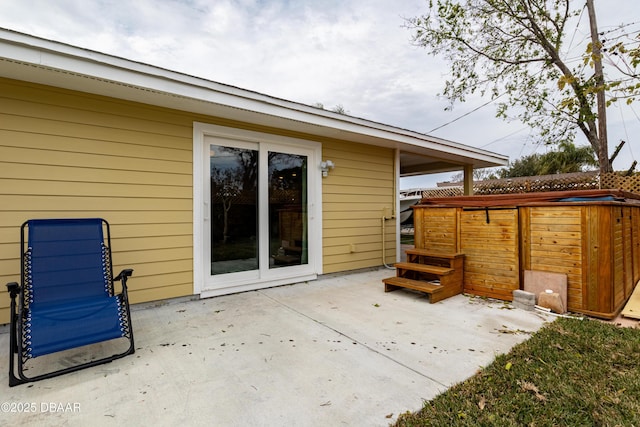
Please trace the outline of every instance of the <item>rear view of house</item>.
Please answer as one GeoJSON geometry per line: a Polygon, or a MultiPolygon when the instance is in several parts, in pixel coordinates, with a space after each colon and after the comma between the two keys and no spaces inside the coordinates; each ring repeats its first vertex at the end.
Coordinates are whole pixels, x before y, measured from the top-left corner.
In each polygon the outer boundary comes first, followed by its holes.
{"type": "MultiPolygon", "coordinates": [[[[0,283],[20,280],[20,225],[29,218],[102,217],[112,225],[114,269],[132,265],[136,272],[128,287],[131,303],[195,295],[207,297],[314,279],[319,275],[377,266],[399,259],[398,214],[399,176],[462,170],[469,176],[473,168],[506,164],[506,157],[445,140],[288,101],[116,57],[7,30],[0,30],[0,283]]],[[[9,321],[9,297],[0,290],[0,324],[9,321]]]]}

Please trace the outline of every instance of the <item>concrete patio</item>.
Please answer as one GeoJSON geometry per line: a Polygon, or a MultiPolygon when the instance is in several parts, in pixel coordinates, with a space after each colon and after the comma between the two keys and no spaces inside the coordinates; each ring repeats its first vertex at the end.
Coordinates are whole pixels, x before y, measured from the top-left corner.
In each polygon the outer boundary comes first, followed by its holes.
{"type": "MultiPolygon", "coordinates": [[[[381,279],[394,274],[387,269],[324,277],[316,281],[202,300],[139,305],[132,308],[137,353],[114,362],[56,378],[10,388],[8,384],[8,327],[0,327],[0,424],[94,426],[108,425],[307,426],[378,426],[391,424],[401,412],[413,411],[451,385],[465,379],[541,327],[548,319],[539,314],[511,308],[509,304],[461,295],[430,305],[426,295],[402,290],[384,294],[381,279]]],[[[67,351],[57,363],[63,364],[89,357],[85,348],[67,351]]]]}

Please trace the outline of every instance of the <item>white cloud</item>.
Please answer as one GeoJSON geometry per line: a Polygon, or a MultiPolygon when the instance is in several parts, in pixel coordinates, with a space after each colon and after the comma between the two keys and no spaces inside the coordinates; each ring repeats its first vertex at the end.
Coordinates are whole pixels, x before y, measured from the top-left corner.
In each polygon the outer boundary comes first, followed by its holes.
{"type": "MultiPolygon", "coordinates": [[[[340,104],[352,115],[421,132],[427,132],[472,110],[487,101],[471,97],[467,103],[456,105],[453,111],[446,112],[447,101],[437,97],[449,72],[444,62],[410,43],[411,32],[403,26],[404,18],[418,15],[428,7],[425,0],[135,0],[0,0],[0,26],[11,29],[135,60],[282,98],[308,104],[321,103],[330,108],[340,104]]],[[[504,122],[494,118],[495,107],[490,105],[433,133],[433,135],[508,155],[514,158],[540,150],[522,124],[504,122]]],[[[627,168],[636,154],[640,119],[628,108],[611,107],[609,115],[611,152],[621,138],[629,141],[616,164],[620,168],[627,168]]],[[[637,15],[635,2],[624,0],[597,2],[599,27],[609,29],[637,15]]],[[[575,42],[588,36],[582,27],[576,31],[575,42]]]]}

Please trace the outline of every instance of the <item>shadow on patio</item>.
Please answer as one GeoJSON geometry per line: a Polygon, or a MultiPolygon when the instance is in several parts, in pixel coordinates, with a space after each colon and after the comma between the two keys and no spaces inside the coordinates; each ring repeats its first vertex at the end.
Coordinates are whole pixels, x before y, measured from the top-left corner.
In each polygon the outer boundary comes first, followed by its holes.
{"type": "MultiPolygon", "coordinates": [[[[460,295],[431,305],[424,294],[401,290],[384,294],[381,279],[391,274],[387,269],[336,276],[325,276],[317,281],[201,300],[133,306],[136,354],[110,363],[49,380],[8,388],[8,327],[0,328],[0,361],[1,423],[52,425],[244,425],[389,425],[401,412],[417,410],[427,400],[491,362],[497,353],[503,353],[541,327],[546,319],[535,313],[514,309],[508,304],[460,295]],[[31,413],[15,412],[21,404],[30,404],[31,413]]],[[[86,349],[76,349],[61,360],[86,358],[86,349]]]]}

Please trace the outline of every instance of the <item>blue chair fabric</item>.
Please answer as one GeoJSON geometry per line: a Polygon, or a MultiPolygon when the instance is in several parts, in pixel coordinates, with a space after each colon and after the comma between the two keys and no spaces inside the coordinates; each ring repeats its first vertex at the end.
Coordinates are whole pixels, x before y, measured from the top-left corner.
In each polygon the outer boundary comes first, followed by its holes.
{"type": "Polygon", "coordinates": [[[99,218],[82,218],[78,219],[47,219],[29,220],[23,224],[21,229],[22,255],[22,287],[15,283],[8,284],[11,301],[11,334],[10,386],[43,379],[107,362],[135,353],[126,281],[134,271],[126,268],[116,278],[112,276],[109,223],[99,218]],[[27,360],[60,351],[125,337],[129,342],[129,348],[124,352],[75,366],[29,378],[23,368],[27,360]],[[114,296],[114,283],[118,279],[122,284],[122,292],[114,296]],[[14,353],[18,353],[17,376],[15,370],[14,353]]]}

